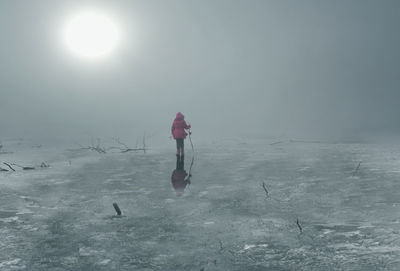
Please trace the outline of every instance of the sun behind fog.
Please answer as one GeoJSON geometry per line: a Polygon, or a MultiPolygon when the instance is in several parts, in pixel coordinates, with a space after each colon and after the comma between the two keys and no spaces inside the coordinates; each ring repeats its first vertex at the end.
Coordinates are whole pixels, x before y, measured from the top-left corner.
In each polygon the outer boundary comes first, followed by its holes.
{"type": "Polygon", "coordinates": [[[113,21],[111,17],[101,13],[92,11],[87,11],[76,14],[67,23],[64,30],[64,40],[67,46],[73,54],[79,57],[87,59],[96,59],[104,57],[110,54],[114,50],[118,43],[120,33],[117,24],[113,21]]]}

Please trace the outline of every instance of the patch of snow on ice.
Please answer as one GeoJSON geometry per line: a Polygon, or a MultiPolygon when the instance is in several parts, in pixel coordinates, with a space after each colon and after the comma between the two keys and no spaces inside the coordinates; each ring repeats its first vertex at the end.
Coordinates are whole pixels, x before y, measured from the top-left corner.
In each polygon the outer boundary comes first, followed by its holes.
{"type": "Polygon", "coordinates": [[[16,216],[14,216],[12,217],[1,218],[0,221],[5,223],[9,223],[14,222],[20,219],[16,216]]]}
{"type": "Polygon", "coordinates": [[[6,267],[7,266],[11,266],[16,265],[22,260],[19,258],[14,259],[9,261],[6,261],[2,263],[0,263],[0,268],[6,267]]]}
{"type": "Polygon", "coordinates": [[[203,191],[199,193],[199,197],[200,197],[204,196],[208,194],[208,191],[203,191]]]}
{"type": "Polygon", "coordinates": [[[105,259],[101,261],[97,264],[102,265],[106,265],[112,261],[109,259],[105,259]]]}

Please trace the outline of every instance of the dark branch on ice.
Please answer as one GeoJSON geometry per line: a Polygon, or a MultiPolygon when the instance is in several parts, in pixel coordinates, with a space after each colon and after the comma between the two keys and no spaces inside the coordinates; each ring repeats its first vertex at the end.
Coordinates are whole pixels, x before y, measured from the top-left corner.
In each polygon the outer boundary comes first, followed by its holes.
{"type": "Polygon", "coordinates": [[[24,170],[34,170],[35,168],[36,167],[28,166],[22,166],[14,163],[11,165],[16,166],[22,168],[24,170]]]}
{"type": "Polygon", "coordinates": [[[353,173],[353,177],[356,175],[360,167],[361,163],[361,161],[360,161],[355,169],[353,173]]]}
{"type": "Polygon", "coordinates": [[[87,146],[84,146],[78,143],[75,143],[80,147],[79,150],[88,150],[95,151],[101,154],[106,154],[108,151],[113,150],[118,150],[122,153],[130,152],[135,151],[143,151],[145,154],[147,149],[146,146],[146,141],[145,143],[146,138],[147,137],[143,136],[143,146],[140,148],[136,146],[135,148],[130,148],[127,144],[123,143],[118,137],[111,138],[120,146],[115,146],[105,147],[101,145],[101,141],[98,137],[97,140],[97,144],[95,144],[93,138],[91,138],[91,144],[87,146]]]}
{"type": "Polygon", "coordinates": [[[113,203],[113,206],[115,210],[116,211],[118,216],[119,216],[123,213],[122,212],[117,203],[113,203]]]}
{"type": "Polygon", "coordinates": [[[302,233],[303,230],[301,226],[298,218],[297,217],[296,223],[301,233],[302,233]]]}
{"type": "Polygon", "coordinates": [[[15,172],[15,169],[9,164],[4,162],[3,164],[4,164],[10,168],[11,170],[15,172]]]}
{"type": "Polygon", "coordinates": [[[137,143],[135,148],[131,148],[126,144],[122,142],[121,142],[119,138],[113,138],[114,141],[120,145],[124,147],[118,147],[112,146],[108,148],[108,150],[115,149],[117,149],[121,151],[121,153],[124,153],[134,151],[143,151],[144,153],[146,152],[146,148],[145,137],[143,137],[143,146],[142,148],[138,148],[137,145],[137,143]]]}
{"type": "Polygon", "coordinates": [[[262,186],[266,194],[266,197],[268,197],[269,193],[266,187],[265,182],[264,183],[263,181],[262,186]]]}
{"type": "Polygon", "coordinates": [[[102,147],[101,146],[101,141],[98,137],[97,140],[97,145],[94,144],[94,140],[95,139],[91,138],[91,143],[90,145],[85,147],[78,143],[75,143],[82,148],[79,149],[86,150],[90,150],[95,151],[99,153],[104,154],[106,153],[106,149],[102,147]]]}

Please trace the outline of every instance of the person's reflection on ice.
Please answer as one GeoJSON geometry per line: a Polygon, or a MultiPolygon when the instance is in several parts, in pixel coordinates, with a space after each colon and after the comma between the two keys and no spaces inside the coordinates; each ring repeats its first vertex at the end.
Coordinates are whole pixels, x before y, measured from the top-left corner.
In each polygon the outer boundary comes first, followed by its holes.
{"type": "Polygon", "coordinates": [[[191,175],[191,174],[188,175],[186,171],[184,169],[184,158],[182,157],[177,156],[176,167],[176,169],[172,172],[171,181],[172,185],[176,192],[176,195],[179,196],[183,195],[185,189],[187,185],[191,183],[190,181],[191,175]]]}

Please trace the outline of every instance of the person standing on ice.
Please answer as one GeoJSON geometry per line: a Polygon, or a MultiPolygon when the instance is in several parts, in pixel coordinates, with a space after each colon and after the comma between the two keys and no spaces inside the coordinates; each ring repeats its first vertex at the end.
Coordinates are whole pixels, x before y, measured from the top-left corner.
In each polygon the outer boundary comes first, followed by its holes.
{"type": "MultiPolygon", "coordinates": [[[[185,129],[189,129],[192,127],[186,123],[184,119],[184,115],[180,112],[178,112],[174,121],[173,122],[171,129],[171,134],[172,132],[173,137],[176,141],[177,151],[176,155],[182,157],[184,156],[184,139],[186,138],[187,134],[185,130],[185,129]]],[[[190,130],[189,133],[191,133],[190,130]]]]}

